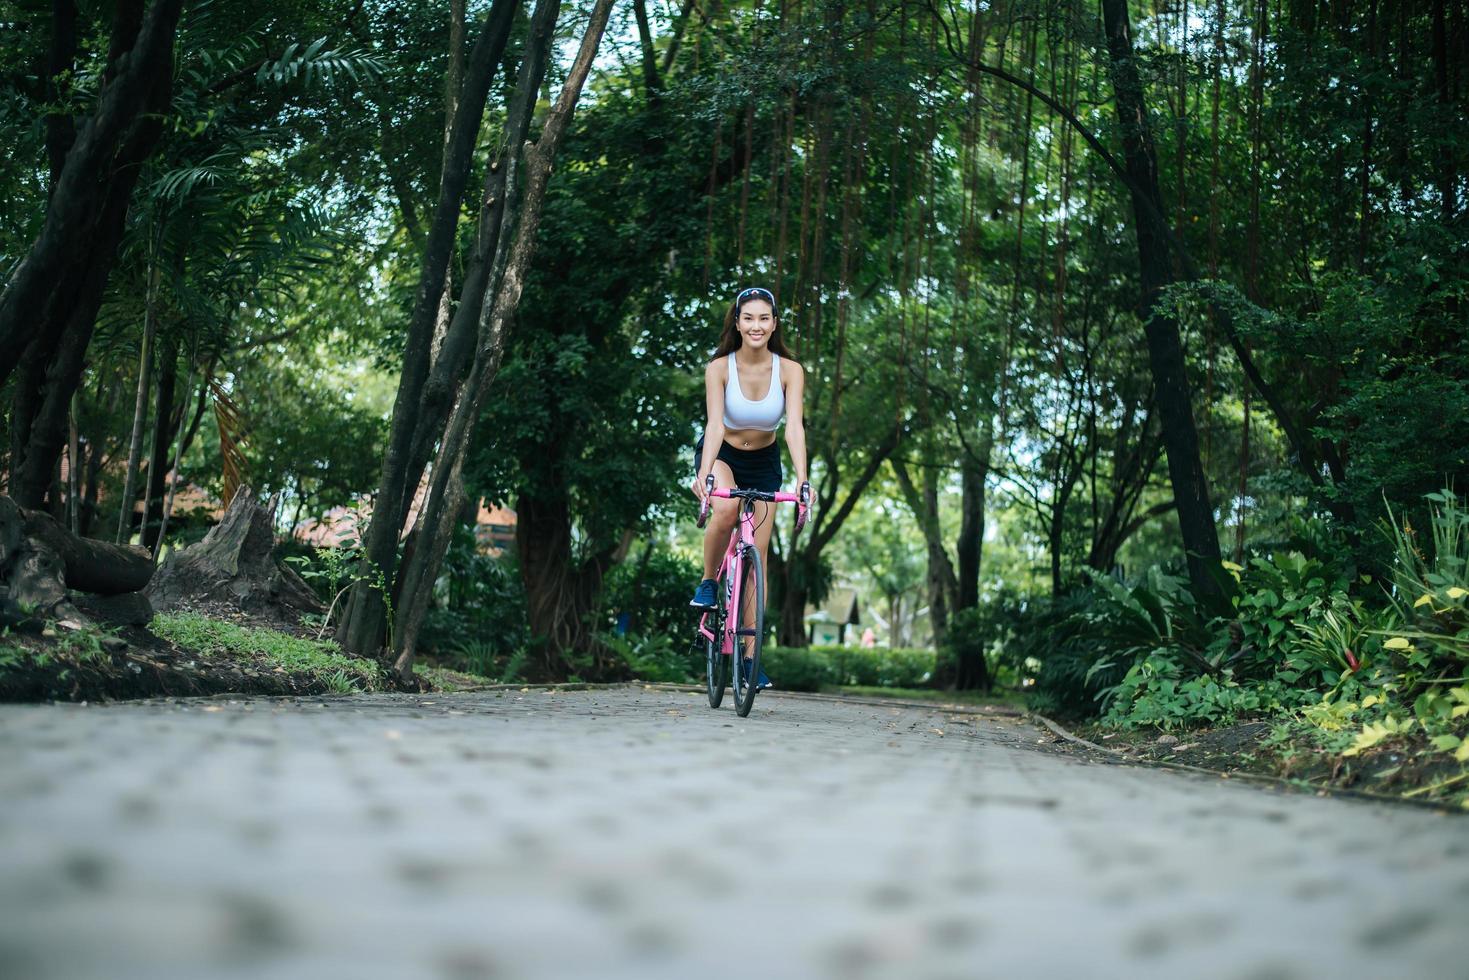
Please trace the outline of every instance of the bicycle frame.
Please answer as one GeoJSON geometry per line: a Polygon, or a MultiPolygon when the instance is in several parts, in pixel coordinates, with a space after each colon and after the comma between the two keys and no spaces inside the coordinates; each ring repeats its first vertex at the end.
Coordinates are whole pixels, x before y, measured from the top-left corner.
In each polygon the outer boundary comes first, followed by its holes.
{"type": "MultiPolygon", "coordinates": [[[[739,521],[730,535],[730,539],[716,577],[729,583],[730,594],[726,598],[725,609],[732,612],[741,608],[745,548],[756,548],[754,506],[757,500],[773,503],[802,503],[798,494],[783,492],[772,493],[724,488],[710,490],[708,497],[742,499],[739,521]]],[[[705,639],[719,643],[722,655],[733,655],[735,651],[739,618],[737,613],[726,616],[718,637],[710,627],[710,617],[717,612],[712,610],[702,613],[696,632],[705,639]]]]}

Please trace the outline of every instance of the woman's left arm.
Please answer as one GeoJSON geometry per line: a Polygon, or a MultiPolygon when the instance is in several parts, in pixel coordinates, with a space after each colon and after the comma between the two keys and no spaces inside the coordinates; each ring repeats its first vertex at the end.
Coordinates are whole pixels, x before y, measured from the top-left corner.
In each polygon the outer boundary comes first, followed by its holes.
{"type": "Polygon", "coordinates": [[[803,412],[804,384],[804,370],[800,364],[790,359],[782,359],[782,370],[784,374],[786,418],[785,426],[786,440],[798,487],[808,481],[808,465],[803,412]]]}

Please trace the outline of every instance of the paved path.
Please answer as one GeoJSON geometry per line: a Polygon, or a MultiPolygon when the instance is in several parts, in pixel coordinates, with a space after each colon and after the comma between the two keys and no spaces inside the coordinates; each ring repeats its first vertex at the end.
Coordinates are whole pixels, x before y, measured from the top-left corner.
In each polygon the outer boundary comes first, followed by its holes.
{"type": "Polygon", "coordinates": [[[749,721],[683,692],[614,690],[324,700],[166,701],[104,706],[0,706],[0,978],[199,980],[206,978],[748,977],[1041,978],[1469,978],[1469,820],[1412,809],[1276,793],[1215,779],[1087,762],[1032,750],[1039,733],[1020,722],[762,695],[749,721]]]}

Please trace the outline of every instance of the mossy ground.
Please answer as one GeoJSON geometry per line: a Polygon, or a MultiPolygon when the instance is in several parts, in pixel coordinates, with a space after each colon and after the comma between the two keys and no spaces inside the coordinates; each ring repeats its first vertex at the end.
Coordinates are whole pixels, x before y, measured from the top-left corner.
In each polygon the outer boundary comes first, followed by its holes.
{"type": "Polygon", "coordinates": [[[108,700],[157,696],[233,694],[260,695],[344,694],[383,689],[390,685],[375,662],[346,655],[333,642],[316,639],[305,630],[249,620],[244,615],[211,609],[208,614],[193,611],[156,615],[147,627],[68,629],[56,623],[39,633],[0,634],[0,701],[70,700],[108,700]]]}
{"type": "Polygon", "coordinates": [[[342,694],[381,689],[382,675],[377,663],[347,656],[333,641],[308,639],[268,628],[244,626],[195,613],[158,614],[148,626],[149,631],[179,648],[212,659],[222,658],[259,664],[277,672],[308,675],[326,684],[329,691],[342,694]]]}
{"type": "Polygon", "coordinates": [[[1196,728],[1164,733],[1154,729],[1116,730],[1095,724],[1076,727],[1076,734],[1137,761],[1181,764],[1220,773],[1262,776],[1285,780],[1301,789],[1326,793],[1342,790],[1429,803],[1469,810],[1469,768],[1434,750],[1425,736],[1403,735],[1355,755],[1343,755],[1351,740],[1325,738],[1324,733],[1289,717],[1245,721],[1227,726],[1196,728]]]}

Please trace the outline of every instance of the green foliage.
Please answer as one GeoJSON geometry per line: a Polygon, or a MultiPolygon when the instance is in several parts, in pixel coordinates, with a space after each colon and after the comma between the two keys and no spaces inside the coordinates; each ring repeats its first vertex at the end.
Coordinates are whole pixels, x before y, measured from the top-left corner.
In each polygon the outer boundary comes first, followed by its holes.
{"type": "Polygon", "coordinates": [[[1238,682],[1228,669],[1218,674],[1193,675],[1163,649],[1146,655],[1132,665],[1119,683],[1107,691],[1109,706],[1102,723],[1117,728],[1156,727],[1170,729],[1205,724],[1228,725],[1248,718],[1273,715],[1316,699],[1315,692],[1294,687],[1279,679],[1238,682]]]}
{"type": "Polygon", "coordinates": [[[841,683],[841,675],[836,664],[828,653],[814,647],[781,647],[768,644],[762,651],[762,668],[778,689],[802,692],[818,692],[841,683]]]}
{"type": "Polygon", "coordinates": [[[649,544],[641,549],[634,559],[613,567],[604,578],[602,600],[608,628],[613,628],[619,615],[626,614],[627,631],[648,636],[681,637],[693,628],[688,602],[702,575],[702,560],[665,547],[656,547],[649,544]]]}
{"type": "Polygon", "coordinates": [[[257,657],[288,672],[308,674],[327,684],[334,691],[378,689],[381,673],[376,663],[346,656],[334,642],[306,640],[268,629],[245,627],[193,613],[157,614],[148,627],[151,632],[181,648],[206,658],[227,657],[257,657]]]}
{"type": "Polygon", "coordinates": [[[1034,679],[1027,701],[1038,711],[1079,718],[1094,715],[1103,709],[1106,692],[1119,682],[1135,661],[1161,650],[1176,650],[1192,662],[1202,657],[1201,647],[1207,640],[1207,631],[1201,626],[1182,579],[1155,568],[1148,571],[1146,581],[1129,588],[1105,576],[1094,576],[1089,584],[1075,588],[1057,599],[997,597],[1009,621],[1010,640],[1002,648],[1002,658],[1024,677],[1034,679]]]}
{"type": "MultiPolygon", "coordinates": [[[[374,570],[366,560],[365,552],[359,547],[317,547],[308,555],[299,554],[286,556],[283,560],[294,567],[296,571],[316,592],[327,608],[319,623],[318,640],[334,624],[348,591],[359,582],[367,582],[379,592],[385,591],[381,570],[374,570]]],[[[387,597],[388,604],[391,609],[391,599],[387,597]]]]}
{"type": "Polygon", "coordinates": [[[690,644],[667,634],[634,634],[617,635],[604,633],[599,640],[621,660],[633,677],[647,682],[692,682],[703,678],[705,669],[705,654],[702,644],[690,644]]]}
{"type": "Polygon", "coordinates": [[[1057,598],[1030,596],[1008,590],[1000,590],[982,595],[980,607],[994,634],[999,667],[1013,671],[1027,694],[1027,703],[1037,711],[1073,718],[1087,717],[1099,712],[1098,696],[1107,686],[1118,681],[1126,668],[1118,667],[1088,632],[1083,614],[1092,597],[1090,592],[1074,591],[1057,598]]]}
{"type": "Polygon", "coordinates": [[[35,668],[48,666],[52,661],[50,653],[44,649],[33,649],[23,645],[7,641],[9,637],[8,628],[0,632],[0,673],[12,672],[19,673],[35,668]]]}
{"type": "Polygon", "coordinates": [[[323,37],[307,45],[292,42],[276,61],[263,63],[256,74],[257,83],[271,83],[282,85],[300,79],[308,88],[318,84],[330,87],[337,81],[338,74],[346,74],[354,84],[366,78],[375,78],[383,74],[384,64],[378,57],[356,49],[335,50],[326,48],[328,39],[323,37]]]}
{"type": "Polygon", "coordinates": [[[1430,675],[1469,670],[1469,584],[1469,507],[1450,490],[1429,494],[1429,533],[1425,536],[1390,511],[1385,531],[1393,546],[1390,598],[1403,623],[1386,643],[1406,669],[1430,675]]]}
{"type": "Polygon", "coordinates": [[[1357,670],[1381,644],[1372,634],[1380,624],[1361,602],[1349,597],[1347,570],[1338,564],[1296,551],[1282,551],[1252,557],[1244,567],[1226,564],[1237,585],[1234,617],[1220,620],[1214,628],[1227,631],[1214,642],[1215,650],[1234,648],[1231,663],[1237,663],[1241,674],[1259,678],[1278,674],[1289,683],[1306,674],[1305,683],[1335,684],[1345,674],[1357,670]]]}
{"type": "Polygon", "coordinates": [[[919,687],[931,679],[936,665],[936,656],[933,650],[880,647],[840,646],[821,647],[812,647],[815,652],[829,657],[837,674],[837,684],[888,687],[919,687]]]}
{"type": "Polygon", "coordinates": [[[779,688],[802,691],[816,691],[825,687],[858,685],[872,687],[919,687],[931,679],[935,666],[935,653],[929,650],[878,647],[818,646],[800,648],[769,645],[762,652],[763,668],[779,688]]]}
{"type": "MultiPolygon", "coordinates": [[[[377,485],[387,427],[380,407],[353,390],[349,366],[330,364],[331,351],[318,349],[301,352],[290,358],[264,358],[247,363],[235,375],[232,395],[250,422],[244,445],[250,483],[259,493],[282,495],[281,518],[290,534],[304,521],[353,504],[377,485]]],[[[219,468],[210,452],[189,475],[198,485],[220,487],[219,468]]]]}
{"type": "Polygon", "coordinates": [[[437,604],[429,610],[419,637],[420,648],[449,667],[509,683],[519,679],[530,641],[523,586],[514,557],[508,554],[497,557],[481,552],[471,529],[458,528],[446,554],[436,588],[437,604]]]}
{"type": "Polygon", "coordinates": [[[996,615],[1000,605],[994,601],[953,613],[938,656],[939,665],[935,673],[942,675],[953,669],[950,665],[966,660],[985,659],[992,683],[998,668],[998,648],[1001,642],[1001,623],[996,615]]]}

